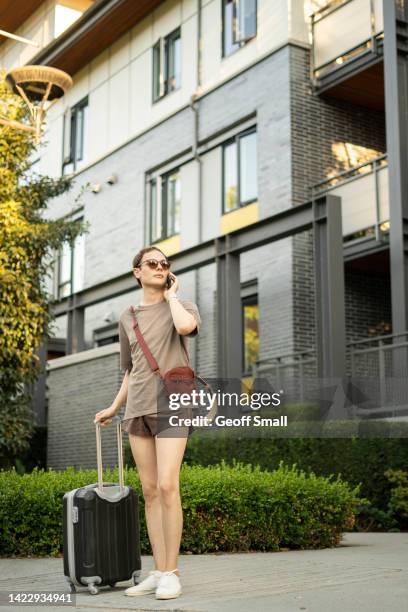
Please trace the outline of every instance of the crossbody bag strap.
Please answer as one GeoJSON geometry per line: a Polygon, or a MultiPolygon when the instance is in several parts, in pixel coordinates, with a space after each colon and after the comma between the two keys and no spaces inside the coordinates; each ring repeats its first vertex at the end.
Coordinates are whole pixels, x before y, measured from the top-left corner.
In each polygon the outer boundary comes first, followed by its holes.
{"type": "MultiPolygon", "coordinates": [[[[161,376],[158,364],[147,345],[139,326],[137,321],[136,314],[133,306],[130,306],[130,310],[132,314],[133,318],[133,326],[138,341],[148,361],[150,366],[154,372],[159,374],[161,376]]],[[[189,364],[189,356],[185,346],[183,340],[180,339],[181,344],[186,356],[187,361],[189,364]]]]}
{"type": "Polygon", "coordinates": [[[138,341],[148,361],[150,366],[154,373],[161,375],[158,364],[147,345],[142,333],[139,327],[137,320],[135,311],[132,305],[130,308],[133,318],[133,327],[138,341]]]}

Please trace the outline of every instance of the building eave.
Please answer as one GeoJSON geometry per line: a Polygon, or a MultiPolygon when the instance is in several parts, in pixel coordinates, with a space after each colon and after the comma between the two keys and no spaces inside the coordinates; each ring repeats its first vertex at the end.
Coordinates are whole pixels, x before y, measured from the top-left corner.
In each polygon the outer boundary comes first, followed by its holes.
{"type": "MultiPolygon", "coordinates": [[[[1,0],[0,7],[0,29],[1,29],[10,33],[15,33],[18,28],[43,4],[44,0],[26,0],[18,2],[15,0],[1,0]]],[[[7,41],[9,39],[0,37],[0,45],[7,41]]]]}
{"type": "Polygon", "coordinates": [[[39,64],[52,66],[65,71],[72,75],[81,69],[133,27],[165,0],[115,0],[98,0],[69,28],[62,34],[29,60],[29,64],[39,64]]]}

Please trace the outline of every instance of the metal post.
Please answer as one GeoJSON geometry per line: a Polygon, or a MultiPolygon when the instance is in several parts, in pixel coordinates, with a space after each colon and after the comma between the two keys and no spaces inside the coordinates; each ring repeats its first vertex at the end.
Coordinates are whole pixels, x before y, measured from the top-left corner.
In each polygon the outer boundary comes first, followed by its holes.
{"type": "Polygon", "coordinates": [[[218,369],[218,377],[240,380],[242,372],[242,316],[240,286],[240,255],[229,252],[230,242],[230,237],[228,235],[216,239],[217,292],[218,369]]]}
{"type": "Polygon", "coordinates": [[[41,369],[39,376],[34,384],[33,397],[33,408],[35,416],[36,424],[42,426],[46,425],[46,390],[47,374],[46,370],[47,354],[47,337],[43,336],[43,343],[38,347],[37,352],[40,359],[41,369]]]}
{"type": "Polygon", "coordinates": [[[304,368],[303,357],[301,353],[300,358],[299,370],[300,386],[300,400],[303,404],[304,400],[304,368]]]}
{"type": "MultiPolygon", "coordinates": [[[[397,10],[395,0],[383,0],[384,28],[384,61],[386,124],[389,184],[390,230],[390,260],[393,334],[403,334],[408,328],[408,157],[408,116],[407,112],[408,72],[408,8],[406,3],[397,10]]],[[[393,363],[393,377],[406,377],[408,370],[408,352],[406,347],[395,349],[393,363]]]]}
{"type": "Polygon", "coordinates": [[[385,382],[386,372],[385,356],[384,345],[384,341],[380,339],[379,344],[379,376],[380,392],[380,396],[381,408],[384,408],[386,404],[386,380],[385,382]]]}
{"type": "Polygon", "coordinates": [[[85,312],[83,307],[79,307],[75,305],[75,294],[70,296],[67,317],[67,332],[66,355],[82,351],[85,348],[84,335],[85,312]]]}
{"type": "Polygon", "coordinates": [[[377,161],[373,161],[373,171],[375,190],[375,208],[376,212],[375,221],[375,237],[377,241],[381,241],[381,234],[379,224],[380,226],[380,198],[379,185],[378,174],[380,166],[377,161]]]}
{"type": "Polygon", "coordinates": [[[331,195],[327,195],[317,199],[313,203],[314,249],[314,259],[316,286],[316,300],[315,305],[317,357],[317,374],[319,378],[345,377],[345,317],[343,245],[341,207],[341,198],[331,195]]]}

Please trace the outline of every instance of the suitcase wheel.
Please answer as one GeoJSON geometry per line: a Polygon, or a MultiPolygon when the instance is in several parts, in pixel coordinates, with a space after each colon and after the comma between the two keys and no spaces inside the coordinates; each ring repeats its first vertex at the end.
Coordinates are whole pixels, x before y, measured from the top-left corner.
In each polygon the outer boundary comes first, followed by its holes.
{"type": "Polygon", "coordinates": [[[135,585],[137,585],[141,574],[141,570],[138,570],[134,571],[132,577],[134,586],[135,585]]]}
{"type": "Polygon", "coordinates": [[[99,593],[99,589],[97,588],[95,584],[89,584],[88,587],[89,593],[93,595],[97,595],[99,593]]]}

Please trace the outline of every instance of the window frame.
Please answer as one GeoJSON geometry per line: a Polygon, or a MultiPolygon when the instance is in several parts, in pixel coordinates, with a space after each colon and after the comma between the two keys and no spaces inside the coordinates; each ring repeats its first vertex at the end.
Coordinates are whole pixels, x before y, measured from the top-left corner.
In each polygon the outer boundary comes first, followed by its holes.
{"type": "Polygon", "coordinates": [[[152,47],[152,103],[154,104],[173,92],[179,90],[181,87],[181,57],[180,60],[180,82],[178,86],[170,89],[169,84],[169,74],[170,68],[169,64],[170,56],[170,45],[179,39],[181,45],[181,26],[179,26],[164,37],[160,37],[152,47]],[[159,81],[159,88],[156,87],[155,78],[156,74],[155,65],[155,50],[158,49],[159,64],[157,74],[159,81]],[[156,95],[156,89],[158,89],[158,95],[156,95]]]}
{"type": "Polygon", "coordinates": [[[63,120],[64,121],[63,130],[62,166],[62,174],[65,175],[65,167],[72,164],[72,171],[75,172],[77,170],[78,162],[84,161],[83,160],[84,151],[85,123],[83,119],[84,108],[89,108],[89,100],[88,96],[86,96],[72,107],[66,110],[63,120]],[[81,156],[77,158],[77,141],[78,117],[80,111],[82,113],[81,134],[81,156]],[[66,154],[68,147],[67,142],[68,132],[66,122],[69,122],[69,158],[66,154]]]}
{"type": "MultiPolygon", "coordinates": [[[[72,246],[67,240],[61,245],[57,252],[57,263],[56,267],[57,277],[55,286],[57,299],[61,300],[73,295],[83,289],[74,290],[76,280],[75,277],[75,244],[78,239],[84,240],[84,235],[78,235],[75,240],[72,246]],[[62,256],[64,245],[68,243],[70,251],[69,263],[70,273],[69,280],[60,283],[61,277],[62,256]],[[69,286],[69,291],[66,295],[62,295],[62,288],[67,285],[69,286]]],[[[84,221],[84,215],[76,218],[75,221],[84,221]]]]}
{"type": "MultiPolygon", "coordinates": [[[[245,316],[245,306],[248,305],[253,306],[257,306],[259,311],[259,297],[256,285],[254,288],[253,286],[254,291],[246,295],[241,296],[241,314],[242,336],[242,343],[241,366],[242,376],[247,377],[252,375],[252,370],[246,370],[245,367],[245,316]]],[[[258,338],[260,338],[259,327],[258,328],[258,338]]]]}
{"type": "MultiPolygon", "coordinates": [[[[240,169],[241,151],[240,140],[253,133],[257,134],[257,127],[255,126],[241,132],[237,134],[223,143],[222,144],[222,160],[221,201],[221,212],[222,216],[229,214],[238,210],[245,206],[258,201],[258,183],[257,186],[257,193],[256,197],[241,203],[241,167],[240,169]],[[231,210],[225,210],[225,149],[234,142],[237,148],[237,153],[236,157],[237,161],[237,198],[238,206],[231,210]]],[[[258,154],[258,139],[256,135],[257,141],[256,139],[257,152],[258,154]]]]}
{"type": "Polygon", "coordinates": [[[221,52],[222,60],[229,57],[238,51],[257,36],[258,32],[258,0],[255,0],[255,34],[245,39],[234,41],[234,33],[236,30],[237,13],[239,0],[221,0],[221,52]],[[226,53],[225,44],[225,6],[230,3],[232,4],[232,21],[231,26],[232,44],[239,46],[229,53],[226,53]]]}
{"type": "Polygon", "coordinates": [[[93,347],[105,346],[114,343],[119,342],[118,321],[114,321],[105,325],[101,327],[95,328],[93,331],[93,339],[92,343],[93,347]]]}
{"type": "Polygon", "coordinates": [[[168,199],[167,195],[168,185],[168,180],[172,175],[179,174],[179,180],[181,183],[181,167],[178,166],[162,174],[150,177],[149,202],[149,243],[154,244],[180,234],[180,231],[178,232],[169,233],[168,222],[168,199]],[[152,202],[153,184],[156,184],[156,198],[160,193],[161,221],[162,231],[160,236],[156,238],[153,237],[153,209],[152,202]]]}

